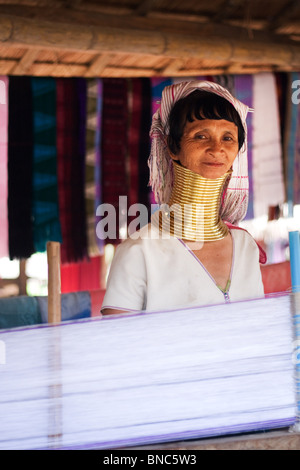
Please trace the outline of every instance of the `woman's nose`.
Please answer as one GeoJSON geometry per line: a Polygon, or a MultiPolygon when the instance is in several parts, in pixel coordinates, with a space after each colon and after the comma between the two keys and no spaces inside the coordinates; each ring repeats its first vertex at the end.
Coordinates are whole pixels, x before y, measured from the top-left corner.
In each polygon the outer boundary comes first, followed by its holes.
{"type": "Polygon", "coordinates": [[[212,139],[210,142],[209,151],[214,154],[222,153],[223,151],[223,142],[216,139],[212,139]]]}

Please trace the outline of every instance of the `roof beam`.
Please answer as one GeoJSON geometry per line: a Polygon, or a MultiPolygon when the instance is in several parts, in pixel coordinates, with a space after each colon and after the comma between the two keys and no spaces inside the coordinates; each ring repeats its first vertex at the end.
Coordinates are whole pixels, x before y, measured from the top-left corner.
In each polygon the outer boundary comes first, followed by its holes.
{"type": "Polygon", "coordinates": [[[211,17],[211,21],[217,22],[226,20],[227,19],[236,11],[244,6],[245,6],[245,0],[224,0],[220,7],[218,9],[217,13],[215,14],[211,17]]]}
{"type": "Polygon", "coordinates": [[[155,5],[157,2],[157,0],[144,0],[142,1],[141,1],[135,10],[135,14],[143,16],[146,16],[155,5]]]}
{"type": "Polygon", "coordinates": [[[268,18],[268,25],[269,23],[268,30],[270,31],[274,31],[278,30],[281,26],[285,25],[286,22],[300,11],[300,4],[299,0],[290,0],[278,13],[277,15],[270,18],[268,18]]]}
{"type": "Polygon", "coordinates": [[[300,45],[294,42],[286,40],[280,36],[253,31],[253,38],[248,38],[246,29],[228,26],[224,28],[211,24],[197,25],[197,35],[194,31],[190,33],[184,30],[156,29],[149,21],[147,29],[138,27],[139,23],[129,17],[122,23],[121,18],[106,17],[101,25],[84,22],[80,23],[63,21],[64,18],[50,20],[46,20],[41,17],[31,18],[14,15],[0,15],[0,44],[16,45],[24,47],[93,52],[101,54],[108,53],[144,54],[179,59],[191,58],[227,61],[234,63],[250,62],[254,64],[263,64],[268,63],[275,66],[284,66],[288,65],[300,66],[300,45]]]}
{"type": "Polygon", "coordinates": [[[100,76],[106,67],[112,60],[115,56],[111,54],[98,54],[94,59],[86,71],[84,75],[87,77],[100,76]]]}
{"type": "Polygon", "coordinates": [[[38,48],[34,49],[28,49],[24,54],[20,60],[10,72],[11,73],[15,75],[20,74],[18,75],[27,74],[27,71],[28,72],[38,56],[40,52],[41,51],[38,48]]]}

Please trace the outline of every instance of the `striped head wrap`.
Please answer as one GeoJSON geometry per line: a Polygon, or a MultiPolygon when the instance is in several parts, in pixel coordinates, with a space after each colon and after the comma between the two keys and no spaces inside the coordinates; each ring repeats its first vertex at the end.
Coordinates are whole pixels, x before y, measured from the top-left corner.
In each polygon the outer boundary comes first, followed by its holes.
{"type": "Polygon", "coordinates": [[[207,81],[190,81],[176,84],[165,87],[163,91],[160,106],[152,118],[152,123],[150,132],[151,142],[151,149],[148,164],[150,171],[150,175],[149,184],[152,188],[157,204],[168,204],[170,197],[174,179],[172,160],[169,155],[167,144],[168,126],[168,120],[171,109],[178,100],[187,96],[194,91],[198,89],[214,93],[228,100],[234,107],[239,114],[243,126],[245,131],[245,140],[234,162],[232,175],[226,190],[223,195],[220,212],[221,218],[233,224],[242,220],[246,215],[248,204],[248,186],[247,139],[247,129],[246,120],[247,114],[250,108],[232,96],[230,92],[220,85],[216,83],[207,81]]]}

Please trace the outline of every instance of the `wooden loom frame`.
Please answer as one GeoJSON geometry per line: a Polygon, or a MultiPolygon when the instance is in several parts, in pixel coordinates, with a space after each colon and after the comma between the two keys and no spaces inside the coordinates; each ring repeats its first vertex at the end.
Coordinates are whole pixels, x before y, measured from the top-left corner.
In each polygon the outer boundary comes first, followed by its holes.
{"type": "Polygon", "coordinates": [[[47,244],[47,250],[48,272],[48,323],[61,323],[61,286],[60,263],[60,243],[58,242],[49,241],[47,244]]]}

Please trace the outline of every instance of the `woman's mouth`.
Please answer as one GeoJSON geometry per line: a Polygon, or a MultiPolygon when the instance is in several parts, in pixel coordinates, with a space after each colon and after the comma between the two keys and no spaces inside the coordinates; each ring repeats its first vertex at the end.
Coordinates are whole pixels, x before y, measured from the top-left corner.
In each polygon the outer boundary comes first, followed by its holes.
{"type": "Polygon", "coordinates": [[[203,162],[204,165],[212,167],[222,167],[224,164],[223,163],[215,162],[203,162]]]}

